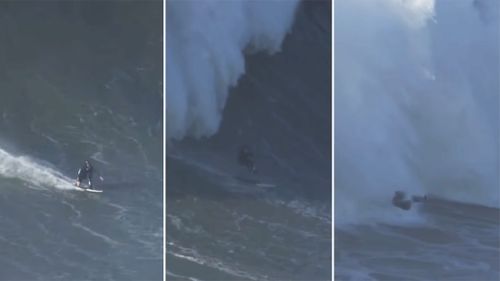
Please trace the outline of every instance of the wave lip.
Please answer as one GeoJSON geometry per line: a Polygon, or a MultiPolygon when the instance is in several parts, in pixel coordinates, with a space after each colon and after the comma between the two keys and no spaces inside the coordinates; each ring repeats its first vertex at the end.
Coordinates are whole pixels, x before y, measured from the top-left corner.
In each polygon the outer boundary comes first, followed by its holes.
{"type": "Polygon", "coordinates": [[[217,132],[230,87],[235,86],[239,78],[245,71],[245,50],[259,51],[265,50],[271,53],[279,51],[281,44],[293,21],[298,1],[167,1],[166,30],[167,42],[166,59],[167,65],[166,69],[167,133],[168,138],[181,139],[188,135],[197,137],[213,135],[217,132]]]}

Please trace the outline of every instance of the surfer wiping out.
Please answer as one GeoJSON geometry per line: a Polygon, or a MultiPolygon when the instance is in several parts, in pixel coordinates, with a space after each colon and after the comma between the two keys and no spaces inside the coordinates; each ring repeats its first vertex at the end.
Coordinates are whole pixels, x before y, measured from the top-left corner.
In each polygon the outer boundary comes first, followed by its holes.
{"type": "Polygon", "coordinates": [[[256,173],[257,171],[254,159],[254,156],[250,149],[247,145],[243,145],[242,147],[241,145],[238,155],[238,163],[243,166],[247,167],[250,172],[252,173],[256,173]]]}
{"type": "Polygon", "coordinates": [[[400,191],[396,191],[392,199],[392,204],[395,206],[404,210],[409,210],[412,206],[412,202],[418,203],[425,202],[423,201],[427,200],[427,196],[414,196],[413,195],[411,199],[406,199],[406,195],[404,192],[400,191]]]}

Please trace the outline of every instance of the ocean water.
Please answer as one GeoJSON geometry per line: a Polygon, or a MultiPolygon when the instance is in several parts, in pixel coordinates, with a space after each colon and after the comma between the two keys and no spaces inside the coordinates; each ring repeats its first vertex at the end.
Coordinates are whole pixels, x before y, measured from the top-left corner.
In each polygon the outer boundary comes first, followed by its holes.
{"type": "Polygon", "coordinates": [[[167,1],[166,42],[174,42],[167,45],[166,86],[167,121],[166,228],[166,280],[331,280],[331,225],[331,3],[327,1],[167,1]],[[252,174],[237,163],[238,148],[245,143],[254,151],[258,173],[252,174]]]}
{"type": "Polygon", "coordinates": [[[0,199],[0,280],[161,280],[163,276],[162,167],[162,5],[161,1],[137,2],[99,1],[2,1],[0,7],[0,199]],[[84,160],[88,158],[105,181],[95,181],[96,188],[104,190],[100,195],[76,191],[72,185],[76,172],[84,160]]]}
{"type": "Polygon", "coordinates": [[[335,4],[335,259],[335,279],[340,280],[500,280],[500,275],[500,111],[499,2],[494,0],[420,1],[349,1],[337,0],[335,4]],[[430,199],[406,212],[391,206],[391,198],[395,190],[401,190],[411,195],[428,195],[430,199]]]}

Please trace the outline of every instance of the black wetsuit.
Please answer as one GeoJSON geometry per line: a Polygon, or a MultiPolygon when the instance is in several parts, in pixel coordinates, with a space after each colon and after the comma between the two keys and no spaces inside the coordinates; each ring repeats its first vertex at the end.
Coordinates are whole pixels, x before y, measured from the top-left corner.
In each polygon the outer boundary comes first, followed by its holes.
{"type": "Polygon", "coordinates": [[[84,163],[82,167],[79,169],[77,177],[78,182],[82,182],[83,180],[88,178],[89,183],[89,187],[92,187],[92,178],[93,168],[91,164],[89,163],[88,165],[84,163]]]}
{"type": "Polygon", "coordinates": [[[393,197],[392,202],[393,205],[404,210],[410,210],[412,206],[412,203],[421,203],[426,201],[427,200],[427,196],[426,195],[422,196],[412,196],[411,199],[406,199],[406,195],[404,192],[400,191],[396,191],[393,197]]]}
{"type": "Polygon", "coordinates": [[[242,146],[240,149],[238,156],[238,160],[239,164],[244,166],[248,168],[253,174],[254,172],[255,174],[256,170],[255,164],[253,159],[253,155],[249,148],[246,146],[242,146]]]}

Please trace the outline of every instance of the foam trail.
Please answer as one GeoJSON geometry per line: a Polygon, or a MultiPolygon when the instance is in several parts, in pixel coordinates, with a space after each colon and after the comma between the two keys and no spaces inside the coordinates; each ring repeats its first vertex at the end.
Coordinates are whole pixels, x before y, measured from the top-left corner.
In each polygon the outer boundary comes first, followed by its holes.
{"type": "Polygon", "coordinates": [[[271,53],[278,51],[283,40],[293,21],[298,2],[294,0],[286,1],[177,1],[167,1],[166,29],[167,41],[166,59],[167,65],[166,70],[167,134],[168,138],[180,139],[187,135],[198,137],[213,135],[218,129],[229,88],[236,85],[239,78],[245,71],[244,51],[250,49],[255,50],[265,50],[271,53]]]}
{"type": "Polygon", "coordinates": [[[49,186],[61,189],[75,189],[70,178],[67,177],[55,170],[37,163],[28,157],[24,156],[15,156],[0,148],[0,176],[8,178],[15,178],[32,184],[36,186],[49,186]]]}

